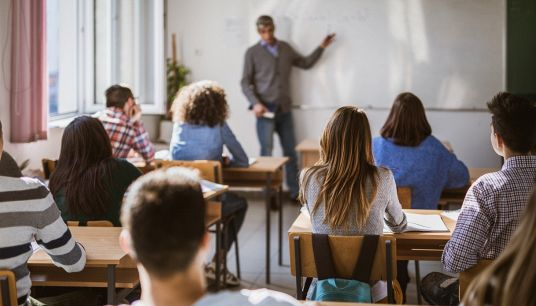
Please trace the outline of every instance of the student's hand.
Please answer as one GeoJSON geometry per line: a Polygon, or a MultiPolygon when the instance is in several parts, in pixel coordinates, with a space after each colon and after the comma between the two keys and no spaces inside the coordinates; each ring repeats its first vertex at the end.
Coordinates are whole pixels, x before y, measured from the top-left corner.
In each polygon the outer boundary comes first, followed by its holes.
{"type": "Polygon", "coordinates": [[[265,106],[260,103],[256,103],[253,107],[252,109],[255,114],[258,118],[263,116],[264,113],[268,111],[268,110],[265,106]]]}
{"type": "Polygon", "coordinates": [[[334,40],[336,34],[334,33],[330,33],[332,34],[327,35],[324,39],[320,45],[321,48],[325,48],[331,44],[334,40]]]}
{"type": "Polygon", "coordinates": [[[138,121],[141,119],[142,111],[141,113],[141,108],[139,104],[135,104],[130,108],[129,112],[129,116],[132,121],[138,121]]]}

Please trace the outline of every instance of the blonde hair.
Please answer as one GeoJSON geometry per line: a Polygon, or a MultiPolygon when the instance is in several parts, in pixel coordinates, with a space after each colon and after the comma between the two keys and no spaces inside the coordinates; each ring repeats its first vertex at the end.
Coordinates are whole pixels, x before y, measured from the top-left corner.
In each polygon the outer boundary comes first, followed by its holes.
{"type": "Polygon", "coordinates": [[[300,199],[301,203],[306,203],[306,191],[312,177],[315,177],[321,188],[313,206],[312,215],[316,212],[320,204],[323,203],[325,213],[324,222],[332,227],[347,226],[353,206],[357,203],[355,220],[357,227],[362,227],[368,218],[371,205],[377,190],[377,169],[374,164],[371,146],[371,135],[369,123],[365,112],[353,106],[346,106],[338,109],[332,116],[325,128],[320,143],[320,160],[312,167],[304,171],[303,182],[300,188],[300,199]],[[369,199],[366,191],[367,181],[372,184],[371,195],[369,199]]]}
{"type": "Polygon", "coordinates": [[[521,222],[516,231],[513,235],[508,245],[499,257],[483,272],[472,282],[461,304],[468,306],[481,306],[485,305],[504,306],[514,305],[521,306],[536,305],[536,256],[534,253],[536,249],[536,236],[533,232],[536,227],[536,188],[535,188],[527,205],[521,222]]]}

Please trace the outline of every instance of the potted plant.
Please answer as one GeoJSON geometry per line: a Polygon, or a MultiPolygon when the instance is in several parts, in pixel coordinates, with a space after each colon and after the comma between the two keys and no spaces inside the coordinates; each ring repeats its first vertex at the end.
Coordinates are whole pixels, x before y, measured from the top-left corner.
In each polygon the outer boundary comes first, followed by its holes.
{"type": "Polygon", "coordinates": [[[170,110],[174,99],[179,89],[187,84],[187,77],[191,70],[178,62],[176,54],[176,38],[175,34],[172,34],[172,58],[166,59],[166,64],[167,96],[166,113],[160,124],[160,131],[159,140],[168,143],[170,142],[173,128],[173,124],[171,120],[171,114],[170,110]]]}

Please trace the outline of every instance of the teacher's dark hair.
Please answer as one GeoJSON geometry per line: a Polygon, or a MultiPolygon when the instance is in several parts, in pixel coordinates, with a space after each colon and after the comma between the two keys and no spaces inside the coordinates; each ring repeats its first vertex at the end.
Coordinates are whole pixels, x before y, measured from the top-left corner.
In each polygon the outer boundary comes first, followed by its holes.
{"type": "Polygon", "coordinates": [[[271,16],[266,15],[262,15],[257,19],[256,24],[256,25],[258,29],[260,26],[274,26],[274,22],[271,16]]]}
{"type": "Polygon", "coordinates": [[[395,100],[385,123],[380,131],[382,137],[391,139],[395,144],[403,146],[409,146],[413,147],[418,145],[432,133],[431,127],[427,119],[423,105],[420,99],[410,92],[405,92],[398,95],[395,100]]]}
{"type": "Polygon", "coordinates": [[[109,208],[111,196],[108,185],[111,181],[111,175],[116,167],[112,154],[111,142],[102,124],[98,119],[87,116],[80,116],[72,121],[65,129],[62,139],[60,154],[56,169],[51,175],[49,187],[55,199],[62,190],[69,212],[74,215],[83,215],[96,218],[105,214],[109,208]]]}

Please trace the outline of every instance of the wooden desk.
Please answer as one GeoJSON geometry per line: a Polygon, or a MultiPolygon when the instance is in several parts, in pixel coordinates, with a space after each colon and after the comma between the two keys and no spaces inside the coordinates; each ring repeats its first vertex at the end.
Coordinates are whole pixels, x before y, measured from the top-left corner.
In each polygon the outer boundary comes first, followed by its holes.
{"type": "Polygon", "coordinates": [[[266,252],[265,256],[266,274],[266,283],[270,283],[270,232],[271,220],[270,213],[271,201],[274,189],[277,194],[277,200],[279,204],[279,264],[282,265],[282,216],[283,212],[282,205],[283,166],[290,160],[286,157],[256,157],[257,161],[247,168],[223,168],[223,183],[231,187],[240,187],[263,188],[265,192],[266,230],[266,252]]]}
{"type": "Polygon", "coordinates": [[[299,156],[299,165],[300,169],[304,169],[313,165],[319,160],[320,156],[319,152],[320,148],[319,141],[310,139],[305,139],[298,144],[295,149],[299,156]]]}
{"type": "Polygon", "coordinates": [[[121,288],[132,288],[138,281],[138,275],[135,265],[130,258],[119,246],[119,235],[122,229],[117,227],[69,227],[74,238],[83,245],[86,251],[86,265],[83,271],[69,274],[55,267],[50,257],[43,250],[39,250],[31,256],[28,262],[28,266],[30,270],[33,284],[40,286],[63,286],[65,285],[79,287],[101,287],[104,280],[107,285],[107,304],[116,304],[116,287],[121,288]],[[117,266],[121,268],[120,272],[116,273],[117,266]]]}
{"type": "MultiPolygon", "coordinates": [[[[428,260],[437,261],[441,259],[441,255],[445,244],[450,238],[455,227],[455,221],[445,217],[441,217],[449,230],[448,232],[415,232],[395,233],[393,234],[387,233],[383,235],[392,235],[396,238],[397,250],[397,260],[428,260]]],[[[292,225],[288,232],[294,233],[312,232],[312,225],[309,216],[301,213],[292,225]]],[[[409,213],[422,214],[441,214],[442,211],[434,210],[421,210],[409,209],[404,211],[409,213]]]]}

